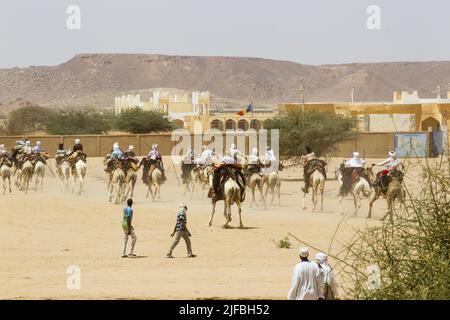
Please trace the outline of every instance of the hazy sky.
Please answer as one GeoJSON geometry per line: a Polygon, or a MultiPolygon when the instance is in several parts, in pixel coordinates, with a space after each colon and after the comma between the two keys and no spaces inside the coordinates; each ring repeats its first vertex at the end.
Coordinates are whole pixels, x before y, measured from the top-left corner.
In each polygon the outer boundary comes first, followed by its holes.
{"type": "Polygon", "coordinates": [[[358,62],[450,60],[450,0],[237,0],[6,0],[0,0],[0,67],[39,65],[55,65],[67,60],[77,53],[152,53],[186,55],[249,56],[294,61],[307,64],[326,64],[358,62]],[[78,5],[81,10],[81,30],[70,30],[65,26],[69,16],[66,12],[68,5],[78,5]],[[368,30],[366,23],[369,16],[365,10],[372,4],[380,7],[381,30],[368,30]]]}

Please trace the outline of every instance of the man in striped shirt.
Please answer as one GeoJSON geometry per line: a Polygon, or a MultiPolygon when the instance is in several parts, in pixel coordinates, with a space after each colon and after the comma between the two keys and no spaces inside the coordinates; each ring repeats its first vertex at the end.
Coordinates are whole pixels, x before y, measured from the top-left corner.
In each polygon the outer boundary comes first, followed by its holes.
{"type": "Polygon", "coordinates": [[[166,256],[168,258],[173,258],[172,253],[174,249],[178,244],[181,238],[185,240],[187,248],[188,257],[193,257],[197,256],[193,254],[192,251],[190,238],[191,234],[187,228],[186,223],[187,225],[187,218],[186,216],[187,206],[183,203],[179,205],[179,210],[177,216],[177,221],[173,232],[171,235],[172,238],[175,234],[175,238],[166,256]]]}

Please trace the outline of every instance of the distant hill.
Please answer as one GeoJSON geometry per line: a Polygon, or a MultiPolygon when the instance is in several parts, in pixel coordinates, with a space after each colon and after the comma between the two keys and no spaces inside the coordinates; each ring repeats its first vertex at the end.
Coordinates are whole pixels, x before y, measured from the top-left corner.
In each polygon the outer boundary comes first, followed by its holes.
{"type": "Polygon", "coordinates": [[[300,81],[304,79],[305,101],[349,101],[352,84],[356,86],[355,97],[356,101],[391,101],[394,90],[419,90],[420,97],[436,97],[436,86],[441,85],[442,95],[450,82],[450,62],[416,62],[362,63],[335,65],[304,65],[298,63],[257,58],[176,56],[137,54],[78,54],[68,61],[56,66],[46,66],[5,69],[0,69],[0,108],[18,99],[45,106],[95,106],[104,108],[113,107],[115,95],[155,88],[174,88],[187,91],[200,90],[209,90],[212,96],[212,104],[222,105],[239,104],[250,100],[257,104],[274,105],[284,102],[298,101],[300,81]]]}

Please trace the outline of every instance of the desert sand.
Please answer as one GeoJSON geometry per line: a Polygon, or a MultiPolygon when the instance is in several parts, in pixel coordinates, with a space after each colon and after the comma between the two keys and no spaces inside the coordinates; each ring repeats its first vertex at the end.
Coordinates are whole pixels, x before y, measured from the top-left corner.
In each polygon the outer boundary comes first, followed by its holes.
{"type": "MultiPolygon", "coordinates": [[[[138,238],[135,251],[137,258],[120,258],[123,235],[121,224],[123,205],[115,205],[107,201],[105,177],[101,158],[89,158],[85,190],[83,195],[62,192],[58,178],[53,177],[47,168],[43,193],[32,189],[27,195],[13,187],[13,194],[0,195],[0,299],[149,299],[244,298],[285,299],[289,288],[293,269],[298,260],[299,242],[291,238],[293,249],[279,249],[274,242],[284,238],[290,232],[315,247],[325,250],[329,249],[330,241],[341,219],[337,196],[338,184],[332,173],[333,167],[339,163],[339,159],[334,159],[325,188],[324,212],[313,212],[309,196],[307,210],[301,208],[301,181],[288,180],[302,177],[302,168],[290,168],[281,173],[282,181],[281,207],[273,203],[266,211],[262,206],[249,209],[249,191],[243,209],[244,229],[238,229],[237,209],[233,207],[232,229],[221,229],[224,222],[222,201],[218,206],[212,227],[207,226],[211,210],[210,200],[203,194],[183,197],[183,186],[178,184],[169,158],[165,158],[168,180],[162,187],[161,199],[154,201],[145,198],[146,190],[140,178],[136,186],[133,224],[138,238]],[[174,252],[174,259],[166,259],[165,255],[172,241],[170,235],[175,224],[177,209],[180,202],[188,204],[188,227],[192,234],[192,246],[197,258],[187,258],[186,248],[183,239],[174,252]],[[67,289],[67,268],[72,265],[81,267],[81,289],[67,289]]],[[[368,201],[363,199],[359,217],[351,217],[352,201],[349,197],[342,205],[347,214],[335,237],[341,241],[348,239],[356,229],[380,222],[376,219],[366,220],[368,201]]],[[[385,200],[375,202],[375,218],[383,217],[386,207],[385,200]]],[[[331,248],[332,253],[340,248],[336,241],[331,248]]],[[[318,251],[310,249],[312,258],[318,251]]]]}

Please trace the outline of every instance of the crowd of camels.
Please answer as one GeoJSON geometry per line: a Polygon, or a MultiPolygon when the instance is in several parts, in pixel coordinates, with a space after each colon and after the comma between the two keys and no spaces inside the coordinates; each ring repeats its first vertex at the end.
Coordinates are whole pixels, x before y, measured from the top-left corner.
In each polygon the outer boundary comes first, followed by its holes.
{"type": "MultiPolygon", "coordinates": [[[[372,166],[368,166],[365,170],[365,175],[352,184],[349,194],[353,199],[354,208],[353,212],[356,216],[360,208],[362,198],[370,199],[368,218],[372,216],[373,203],[380,197],[386,198],[388,209],[383,219],[390,215],[392,220],[393,205],[396,200],[404,206],[405,192],[403,185],[403,175],[401,171],[393,175],[386,191],[374,185],[375,177],[372,166]]],[[[15,178],[15,184],[18,189],[27,193],[31,182],[34,178],[36,190],[42,190],[45,170],[49,163],[48,158],[45,154],[38,154],[20,163],[9,164],[2,159],[0,163],[0,175],[3,181],[3,195],[8,189],[11,193],[11,179],[15,178]]],[[[106,173],[108,201],[118,204],[122,203],[129,197],[133,198],[135,186],[138,179],[138,170],[146,163],[142,161],[138,164],[133,162],[113,166],[113,170],[106,173]]],[[[245,186],[250,192],[251,197],[249,207],[261,204],[266,210],[268,194],[271,194],[270,204],[273,204],[276,196],[280,206],[281,186],[281,179],[278,171],[273,171],[265,175],[254,172],[246,177],[245,186]]],[[[87,170],[85,159],[78,157],[71,164],[66,157],[56,165],[56,171],[61,183],[61,189],[66,192],[70,191],[70,181],[72,186],[71,192],[79,194],[84,193],[84,182],[87,170]]],[[[194,167],[189,173],[184,185],[184,197],[188,194],[192,197],[196,191],[202,193],[206,198],[206,192],[212,185],[213,165],[194,167]]],[[[231,174],[224,183],[224,214],[226,221],[225,228],[231,220],[231,208],[234,203],[237,207],[239,216],[239,227],[243,226],[241,216],[242,203],[245,198],[241,197],[239,186],[231,174]]],[[[324,194],[326,178],[316,169],[311,175],[309,181],[313,211],[324,210],[324,194]]],[[[147,199],[150,195],[152,200],[159,199],[163,182],[163,174],[157,166],[149,171],[143,179],[147,186],[147,199]]],[[[341,167],[334,172],[338,181],[342,185],[341,167]]],[[[211,226],[217,203],[213,201],[211,216],[209,223],[211,226]]],[[[303,193],[302,202],[302,208],[307,209],[306,193],[303,193]]],[[[245,169],[248,164],[244,158],[241,165],[245,169]]],[[[339,202],[341,204],[344,197],[340,196],[339,202]]]]}

